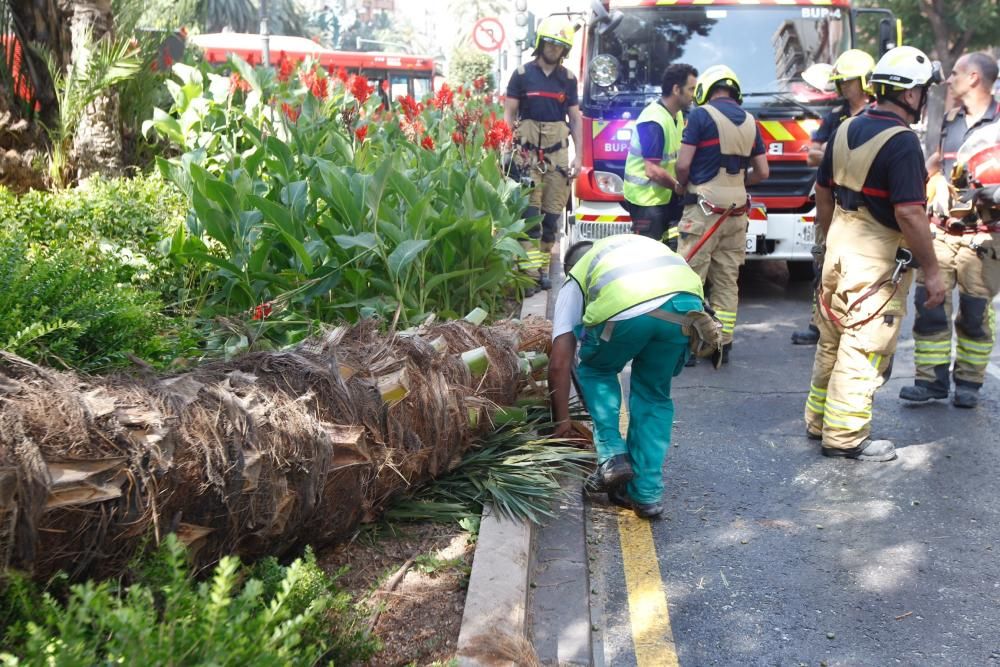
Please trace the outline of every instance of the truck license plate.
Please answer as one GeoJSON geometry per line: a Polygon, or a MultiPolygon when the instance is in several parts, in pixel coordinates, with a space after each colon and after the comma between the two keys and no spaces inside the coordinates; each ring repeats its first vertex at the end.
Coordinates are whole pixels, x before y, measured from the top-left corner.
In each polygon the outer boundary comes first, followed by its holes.
{"type": "Polygon", "coordinates": [[[746,252],[751,253],[755,253],[757,250],[757,236],[754,234],[746,234],[746,252]]]}

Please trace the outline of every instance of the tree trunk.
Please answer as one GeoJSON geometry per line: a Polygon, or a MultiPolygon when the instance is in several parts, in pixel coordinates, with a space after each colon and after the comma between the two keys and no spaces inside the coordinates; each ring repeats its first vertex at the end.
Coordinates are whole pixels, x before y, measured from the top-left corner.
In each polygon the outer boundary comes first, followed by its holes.
{"type": "MultiPolygon", "coordinates": [[[[123,153],[117,94],[110,93],[99,96],[87,109],[74,136],[74,156],[77,169],[77,176],[81,181],[96,173],[107,176],[121,175],[123,165],[122,157],[123,153]]],[[[71,21],[73,63],[82,67],[91,55],[87,37],[95,41],[106,35],[108,39],[113,39],[113,20],[111,0],[85,0],[73,3],[71,21]]]]}

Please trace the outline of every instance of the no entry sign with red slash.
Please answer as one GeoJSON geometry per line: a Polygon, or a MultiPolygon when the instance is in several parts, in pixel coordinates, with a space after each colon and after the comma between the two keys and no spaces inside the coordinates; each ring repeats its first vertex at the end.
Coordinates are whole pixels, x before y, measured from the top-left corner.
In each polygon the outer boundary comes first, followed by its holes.
{"type": "Polygon", "coordinates": [[[492,17],[486,17],[477,21],[473,29],[473,40],[477,47],[485,52],[495,51],[501,48],[505,40],[505,31],[499,19],[492,17]]]}

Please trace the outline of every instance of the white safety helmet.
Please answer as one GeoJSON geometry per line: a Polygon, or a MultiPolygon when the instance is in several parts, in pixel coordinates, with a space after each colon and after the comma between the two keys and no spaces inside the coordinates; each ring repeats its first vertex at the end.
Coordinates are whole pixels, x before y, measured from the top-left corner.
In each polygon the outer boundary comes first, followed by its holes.
{"type": "Polygon", "coordinates": [[[932,60],[921,50],[910,46],[899,46],[888,51],[876,64],[872,72],[870,82],[877,92],[889,92],[886,88],[904,90],[943,82],[940,63],[932,60]]]}

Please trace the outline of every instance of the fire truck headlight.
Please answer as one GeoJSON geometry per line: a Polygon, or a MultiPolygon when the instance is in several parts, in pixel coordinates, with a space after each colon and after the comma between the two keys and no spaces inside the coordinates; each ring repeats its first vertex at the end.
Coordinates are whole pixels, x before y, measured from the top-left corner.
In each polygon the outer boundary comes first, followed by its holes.
{"type": "Polygon", "coordinates": [[[595,185],[598,190],[606,194],[619,195],[623,194],[623,179],[614,173],[601,171],[594,171],[593,176],[595,185]]]}
{"type": "Polygon", "coordinates": [[[608,54],[597,55],[591,62],[589,68],[592,82],[601,87],[608,87],[614,84],[618,79],[620,68],[620,63],[615,57],[608,54]]]}

